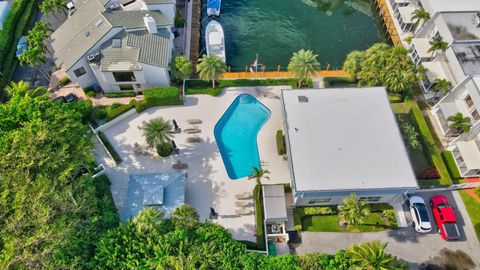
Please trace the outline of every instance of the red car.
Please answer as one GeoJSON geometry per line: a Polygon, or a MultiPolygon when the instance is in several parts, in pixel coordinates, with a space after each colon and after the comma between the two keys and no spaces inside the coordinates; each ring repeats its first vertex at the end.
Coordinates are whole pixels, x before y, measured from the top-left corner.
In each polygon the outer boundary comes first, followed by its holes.
{"type": "Polygon", "coordinates": [[[431,197],[430,202],[435,221],[438,227],[438,231],[441,235],[443,239],[448,240],[458,240],[460,237],[460,233],[458,228],[456,219],[453,207],[449,205],[448,200],[443,196],[439,195],[431,197]]]}

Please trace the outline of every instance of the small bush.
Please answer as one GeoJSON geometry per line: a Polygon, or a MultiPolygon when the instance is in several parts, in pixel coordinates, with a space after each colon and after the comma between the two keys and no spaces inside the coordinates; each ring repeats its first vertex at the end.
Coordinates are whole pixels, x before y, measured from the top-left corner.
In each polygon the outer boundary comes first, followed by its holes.
{"type": "Polygon", "coordinates": [[[402,94],[396,93],[388,93],[388,98],[391,103],[399,103],[403,101],[403,97],[402,94]]]}
{"type": "Polygon", "coordinates": [[[276,134],[277,151],[279,155],[285,155],[286,153],[286,147],[285,138],[282,131],[280,130],[278,130],[276,134]]]}
{"type": "Polygon", "coordinates": [[[95,117],[100,120],[103,119],[105,119],[107,115],[106,109],[105,108],[102,108],[98,109],[95,113],[95,117]]]}
{"type": "Polygon", "coordinates": [[[441,154],[446,166],[448,171],[450,175],[453,179],[458,179],[462,178],[461,174],[455,162],[452,152],[448,151],[443,151],[441,154]]]}
{"type": "Polygon", "coordinates": [[[87,91],[86,96],[91,97],[92,97],[92,98],[96,96],[96,92],[92,91],[89,92],[88,93],[87,91]]]}
{"type": "Polygon", "coordinates": [[[181,13],[177,10],[176,14],[174,18],[174,24],[176,28],[183,28],[185,24],[186,20],[186,19],[182,17],[181,13]]]}
{"type": "Polygon", "coordinates": [[[173,146],[169,143],[162,143],[164,144],[159,144],[156,148],[158,154],[162,157],[166,157],[170,156],[173,152],[173,146]]]}
{"type": "Polygon", "coordinates": [[[337,211],[335,207],[331,206],[323,206],[321,207],[303,207],[303,211],[304,215],[310,216],[317,215],[332,215],[337,213],[337,211]]]}
{"type": "Polygon", "coordinates": [[[103,132],[99,131],[98,134],[99,137],[112,157],[117,164],[121,163],[122,161],[121,157],[119,155],[111,144],[106,136],[103,132]]]}
{"type": "Polygon", "coordinates": [[[93,92],[95,92],[95,88],[93,86],[89,86],[84,88],[83,89],[84,93],[93,92]]]}
{"type": "Polygon", "coordinates": [[[71,82],[70,78],[66,77],[62,78],[59,82],[59,84],[62,86],[64,86],[70,83],[71,82]]]}
{"type": "Polygon", "coordinates": [[[135,106],[131,104],[123,104],[115,103],[106,108],[106,120],[109,121],[115,118],[129,110],[133,108],[135,106]]]}
{"type": "Polygon", "coordinates": [[[325,88],[342,87],[356,87],[357,85],[357,83],[353,78],[349,77],[327,77],[323,79],[325,88]]]}
{"type": "Polygon", "coordinates": [[[115,98],[130,97],[134,97],[136,96],[135,92],[108,92],[110,93],[105,93],[104,96],[108,98],[115,98]]]}

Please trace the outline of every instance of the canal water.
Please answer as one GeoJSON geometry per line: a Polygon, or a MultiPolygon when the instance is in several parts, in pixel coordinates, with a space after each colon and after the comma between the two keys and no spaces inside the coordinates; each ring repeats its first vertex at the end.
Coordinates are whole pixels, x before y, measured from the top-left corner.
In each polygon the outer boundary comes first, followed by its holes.
{"type": "MultiPolygon", "coordinates": [[[[264,64],[268,70],[276,70],[279,64],[283,70],[287,66],[292,53],[301,49],[311,49],[316,53],[323,69],[328,65],[332,68],[340,68],[347,54],[354,49],[362,50],[379,41],[384,41],[381,28],[377,20],[370,0],[226,0],[222,0],[221,13],[220,17],[215,19],[223,26],[225,34],[227,65],[232,67],[232,71],[245,70],[245,66],[250,66],[258,53],[259,59],[259,64],[264,64]]],[[[202,54],[206,54],[205,48],[204,31],[209,21],[206,12],[206,4],[208,0],[203,0],[202,7],[202,27],[201,44],[202,54]]]]}

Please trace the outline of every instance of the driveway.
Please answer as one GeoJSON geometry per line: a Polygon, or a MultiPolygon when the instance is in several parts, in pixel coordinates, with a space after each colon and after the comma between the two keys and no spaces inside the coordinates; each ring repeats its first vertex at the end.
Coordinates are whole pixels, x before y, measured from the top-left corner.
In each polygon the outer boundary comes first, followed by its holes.
{"type": "MultiPolygon", "coordinates": [[[[378,240],[382,242],[388,242],[387,251],[388,252],[417,266],[422,264],[439,263],[450,255],[454,259],[462,256],[463,251],[467,256],[462,257],[461,261],[468,264],[468,256],[477,267],[463,268],[466,269],[475,269],[480,268],[480,244],[476,237],[472,223],[469,217],[459,193],[456,191],[452,192],[423,192],[416,194],[423,197],[427,201],[433,195],[441,194],[448,198],[451,205],[455,208],[460,231],[463,236],[460,241],[448,242],[442,239],[437,233],[437,228],[434,223],[432,233],[424,234],[416,233],[412,227],[388,231],[371,233],[340,233],[302,232],[302,243],[296,247],[297,254],[302,254],[314,252],[329,253],[334,253],[338,250],[345,249],[353,243],[369,242],[374,240],[378,240]],[[460,249],[460,254],[453,253],[460,249]]],[[[406,212],[408,222],[411,223],[411,218],[408,212],[406,212]]],[[[431,212],[429,213],[433,221],[433,216],[431,212]]]]}

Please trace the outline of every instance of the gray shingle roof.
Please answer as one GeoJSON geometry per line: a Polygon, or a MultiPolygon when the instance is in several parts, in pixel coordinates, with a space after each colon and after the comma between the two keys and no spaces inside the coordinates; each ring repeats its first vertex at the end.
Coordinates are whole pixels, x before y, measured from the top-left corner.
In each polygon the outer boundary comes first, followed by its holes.
{"type": "Polygon", "coordinates": [[[173,24],[159,11],[153,11],[151,10],[147,11],[143,10],[127,11],[121,10],[123,11],[108,11],[103,13],[106,19],[111,23],[113,27],[123,27],[126,29],[144,28],[145,26],[143,18],[147,13],[156,21],[157,27],[167,26],[173,24]]]}
{"type": "Polygon", "coordinates": [[[161,67],[168,67],[169,49],[169,43],[170,33],[165,30],[159,29],[158,34],[151,34],[146,30],[131,32],[128,33],[127,40],[127,45],[132,47],[139,48],[140,50],[138,61],[143,63],[161,67]]]}

